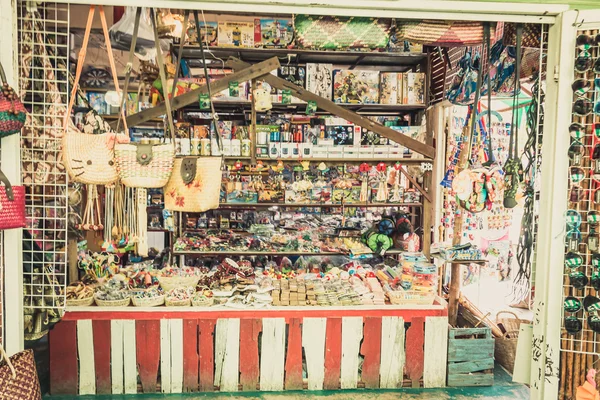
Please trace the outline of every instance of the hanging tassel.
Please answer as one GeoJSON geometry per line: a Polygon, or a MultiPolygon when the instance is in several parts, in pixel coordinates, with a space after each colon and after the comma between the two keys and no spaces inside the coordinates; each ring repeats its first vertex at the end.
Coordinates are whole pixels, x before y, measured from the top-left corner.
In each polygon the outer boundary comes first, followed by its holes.
{"type": "Polygon", "coordinates": [[[360,198],[360,202],[365,203],[367,202],[369,198],[369,193],[368,180],[366,177],[362,179],[361,185],[360,198]]]}
{"type": "Polygon", "coordinates": [[[143,257],[147,257],[149,248],[148,249],[147,226],[147,190],[139,188],[137,191],[137,222],[138,230],[137,228],[138,242],[138,254],[143,257]]]}

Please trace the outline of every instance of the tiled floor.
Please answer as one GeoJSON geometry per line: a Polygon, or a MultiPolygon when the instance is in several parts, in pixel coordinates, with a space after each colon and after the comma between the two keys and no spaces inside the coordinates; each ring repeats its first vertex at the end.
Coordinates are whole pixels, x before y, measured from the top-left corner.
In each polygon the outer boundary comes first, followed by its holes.
{"type": "MultiPolygon", "coordinates": [[[[457,400],[487,399],[500,400],[520,400],[529,398],[529,390],[526,386],[512,383],[511,378],[502,368],[497,367],[495,371],[495,384],[491,387],[463,388],[431,389],[376,390],[368,390],[304,392],[268,393],[240,393],[232,394],[212,393],[168,395],[152,394],[120,396],[86,396],[76,397],[80,399],[101,400],[116,399],[143,399],[147,400],[164,399],[182,399],[189,400],[202,399],[225,400],[303,400],[307,399],[324,400],[446,400],[452,399],[457,400]]],[[[45,396],[43,400],[61,400],[72,399],[74,396],[45,396]]]]}

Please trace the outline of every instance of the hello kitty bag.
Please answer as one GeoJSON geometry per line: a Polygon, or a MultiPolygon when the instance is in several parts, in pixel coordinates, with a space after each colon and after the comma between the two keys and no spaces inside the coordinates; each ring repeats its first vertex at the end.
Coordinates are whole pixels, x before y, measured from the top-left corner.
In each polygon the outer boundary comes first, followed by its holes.
{"type": "MultiPolygon", "coordinates": [[[[72,181],[88,184],[104,185],[113,183],[119,179],[114,160],[114,146],[116,141],[128,141],[127,137],[108,131],[108,124],[98,115],[88,118],[82,132],[74,125],[71,119],[71,113],[77,93],[77,88],[83,67],[92,25],[95,10],[95,6],[90,6],[86,28],[82,46],[79,54],[75,79],[72,89],[69,105],[64,120],[63,153],[63,161],[72,181]],[[99,134],[93,134],[97,132],[106,132],[99,134]]],[[[98,6],[107,49],[116,91],[120,92],[118,82],[104,11],[102,6],[98,6]]]]}

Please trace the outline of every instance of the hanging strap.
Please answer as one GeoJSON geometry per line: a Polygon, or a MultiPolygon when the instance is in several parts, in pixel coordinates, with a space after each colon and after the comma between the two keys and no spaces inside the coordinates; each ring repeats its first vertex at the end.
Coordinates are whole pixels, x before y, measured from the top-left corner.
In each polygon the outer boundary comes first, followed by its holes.
{"type": "Polygon", "coordinates": [[[523,24],[517,24],[516,29],[516,48],[515,71],[514,85],[513,102],[513,106],[511,120],[511,134],[509,142],[509,158],[516,159],[518,158],[518,132],[519,128],[518,107],[520,88],[520,75],[521,55],[522,49],[521,42],[523,30],[523,24]]]}
{"type": "Polygon", "coordinates": [[[204,44],[202,40],[202,35],[200,29],[199,18],[197,10],[194,10],[194,16],[195,24],[198,40],[200,47],[203,66],[206,82],[207,88],[207,92],[210,100],[210,104],[212,116],[212,124],[213,128],[216,138],[217,144],[221,153],[222,153],[222,144],[220,135],[217,129],[217,124],[218,116],[215,111],[213,101],[211,89],[210,81],[206,64],[204,44]]]}
{"type": "MultiPolygon", "coordinates": [[[[186,35],[187,28],[186,30],[185,28],[187,25],[189,18],[189,10],[186,10],[184,16],[182,24],[183,27],[180,39],[180,44],[178,50],[177,58],[175,75],[172,89],[171,94],[171,98],[175,97],[176,90],[176,86],[178,81],[180,69],[181,68],[182,56],[186,35]]],[[[198,37],[200,41],[200,35],[198,32],[198,37]]]]}
{"type": "Polygon", "coordinates": [[[15,368],[12,363],[10,359],[4,350],[4,349],[0,343],[0,363],[2,360],[6,361],[6,362],[10,369],[12,374],[12,379],[16,379],[17,376],[15,368]]]}
{"type": "MultiPolygon", "coordinates": [[[[153,8],[150,9],[151,18],[153,26],[157,56],[157,61],[159,68],[159,73],[163,90],[163,94],[168,122],[171,135],[171,141],[174,148],[175,148],[175,133],[173,120],[171,106],[169,96],[167,90],[167,82],[163,57],[162,52],[160,47],[160,43],[157,25],[157,19],[156,14],[153,8]]],[[[165,140],[167,135],[165,131],[165,140]]]]}
{"type": "MultiPolygon", "coordinates": [[[[82,46],[79,53],[74,83],[71,92],[68,109],[64,120],[64,127],[66,130],[74,104],[80,79],[84,64],[88,46],[96,6],[90,5],[82,46]]],[[[117,72],[115,64],[104,11],[103,6],[97,6],[98,7],[108,55],[109,63],[116,91],[120,92],[117,72]]]]}
{"type": "Polygon", "coordinates": [[[484,22],[484,40],[487,48],[486,51],[486,57],[488,65],[487,82],[487,103],[488,119],[487,123],[488,149],[488,161],[483,166],[491,166],[495,161],[493,150],[492,139],[491,121],[492,113],[492,109],[491,105],[492,101],[491,76],[492,65],[491,60],[491,31],[490,22],[484,22]]]}
{"type": "Polygon", "coordinates": [[[471,124],[469,136],[468,149],[468,159],[469,163],[471,162],[473,141],[475,127],[478,122],[478,108],[482,83],[482,76],[483,70],[482,60],[479,56],[479,69],[477,79],[475,95],[474,102],[472,106],[471,115],[471,124]]]}
{"type": "MultiPolygon", "coordinates": [[[[124,109],[128,95],[128,91],[129,83],[133,66],[133,59],[138,35],[141,13],[142,9],[140,7],[136,7],[136,12],[133,31],[130,48],[129,56],[128,61],[126,65],[125,78],[123,92],[121,99],[119,114],[117,123],[116,127],[116,131],[119,132],[121,120],[122,120],[126,131],[127,130],[125,114],[124,109]]],[[[139,97],[139,90],[138,95],[139,97]]]]}

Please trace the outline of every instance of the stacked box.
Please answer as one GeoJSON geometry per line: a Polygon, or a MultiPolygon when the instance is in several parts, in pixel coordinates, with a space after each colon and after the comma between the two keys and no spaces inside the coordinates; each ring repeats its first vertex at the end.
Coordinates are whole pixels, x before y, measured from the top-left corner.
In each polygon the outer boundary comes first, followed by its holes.
{"type": "Polygon", "coordinates": [[[254,23],[250,22],[220,21],[218,25],[218,44],[222,47],[254,47],[254,23]]]}
{"type": "Polygon", "coordinates": [[[412,105],[420,105],[425,104],[425,73],[414,73],[410,72],[404,74],[403,79],[403,104],[412,105]]]}
{"type": "Polygon", "coordinates": [[[403,75],[393,72],[382,72],[380,80],[380,104],[386,104],[391,105],[398,104],[398,100],[399,96],[398,91],[398,77],[403,75]]]}
{"type": "Polygon", "coordinates": [[[322,64],[308,63],[306,66],[306,89],[311,92],[317,95],[332,100],[333,78],[333,69],[332,64],[322,64]]]}

